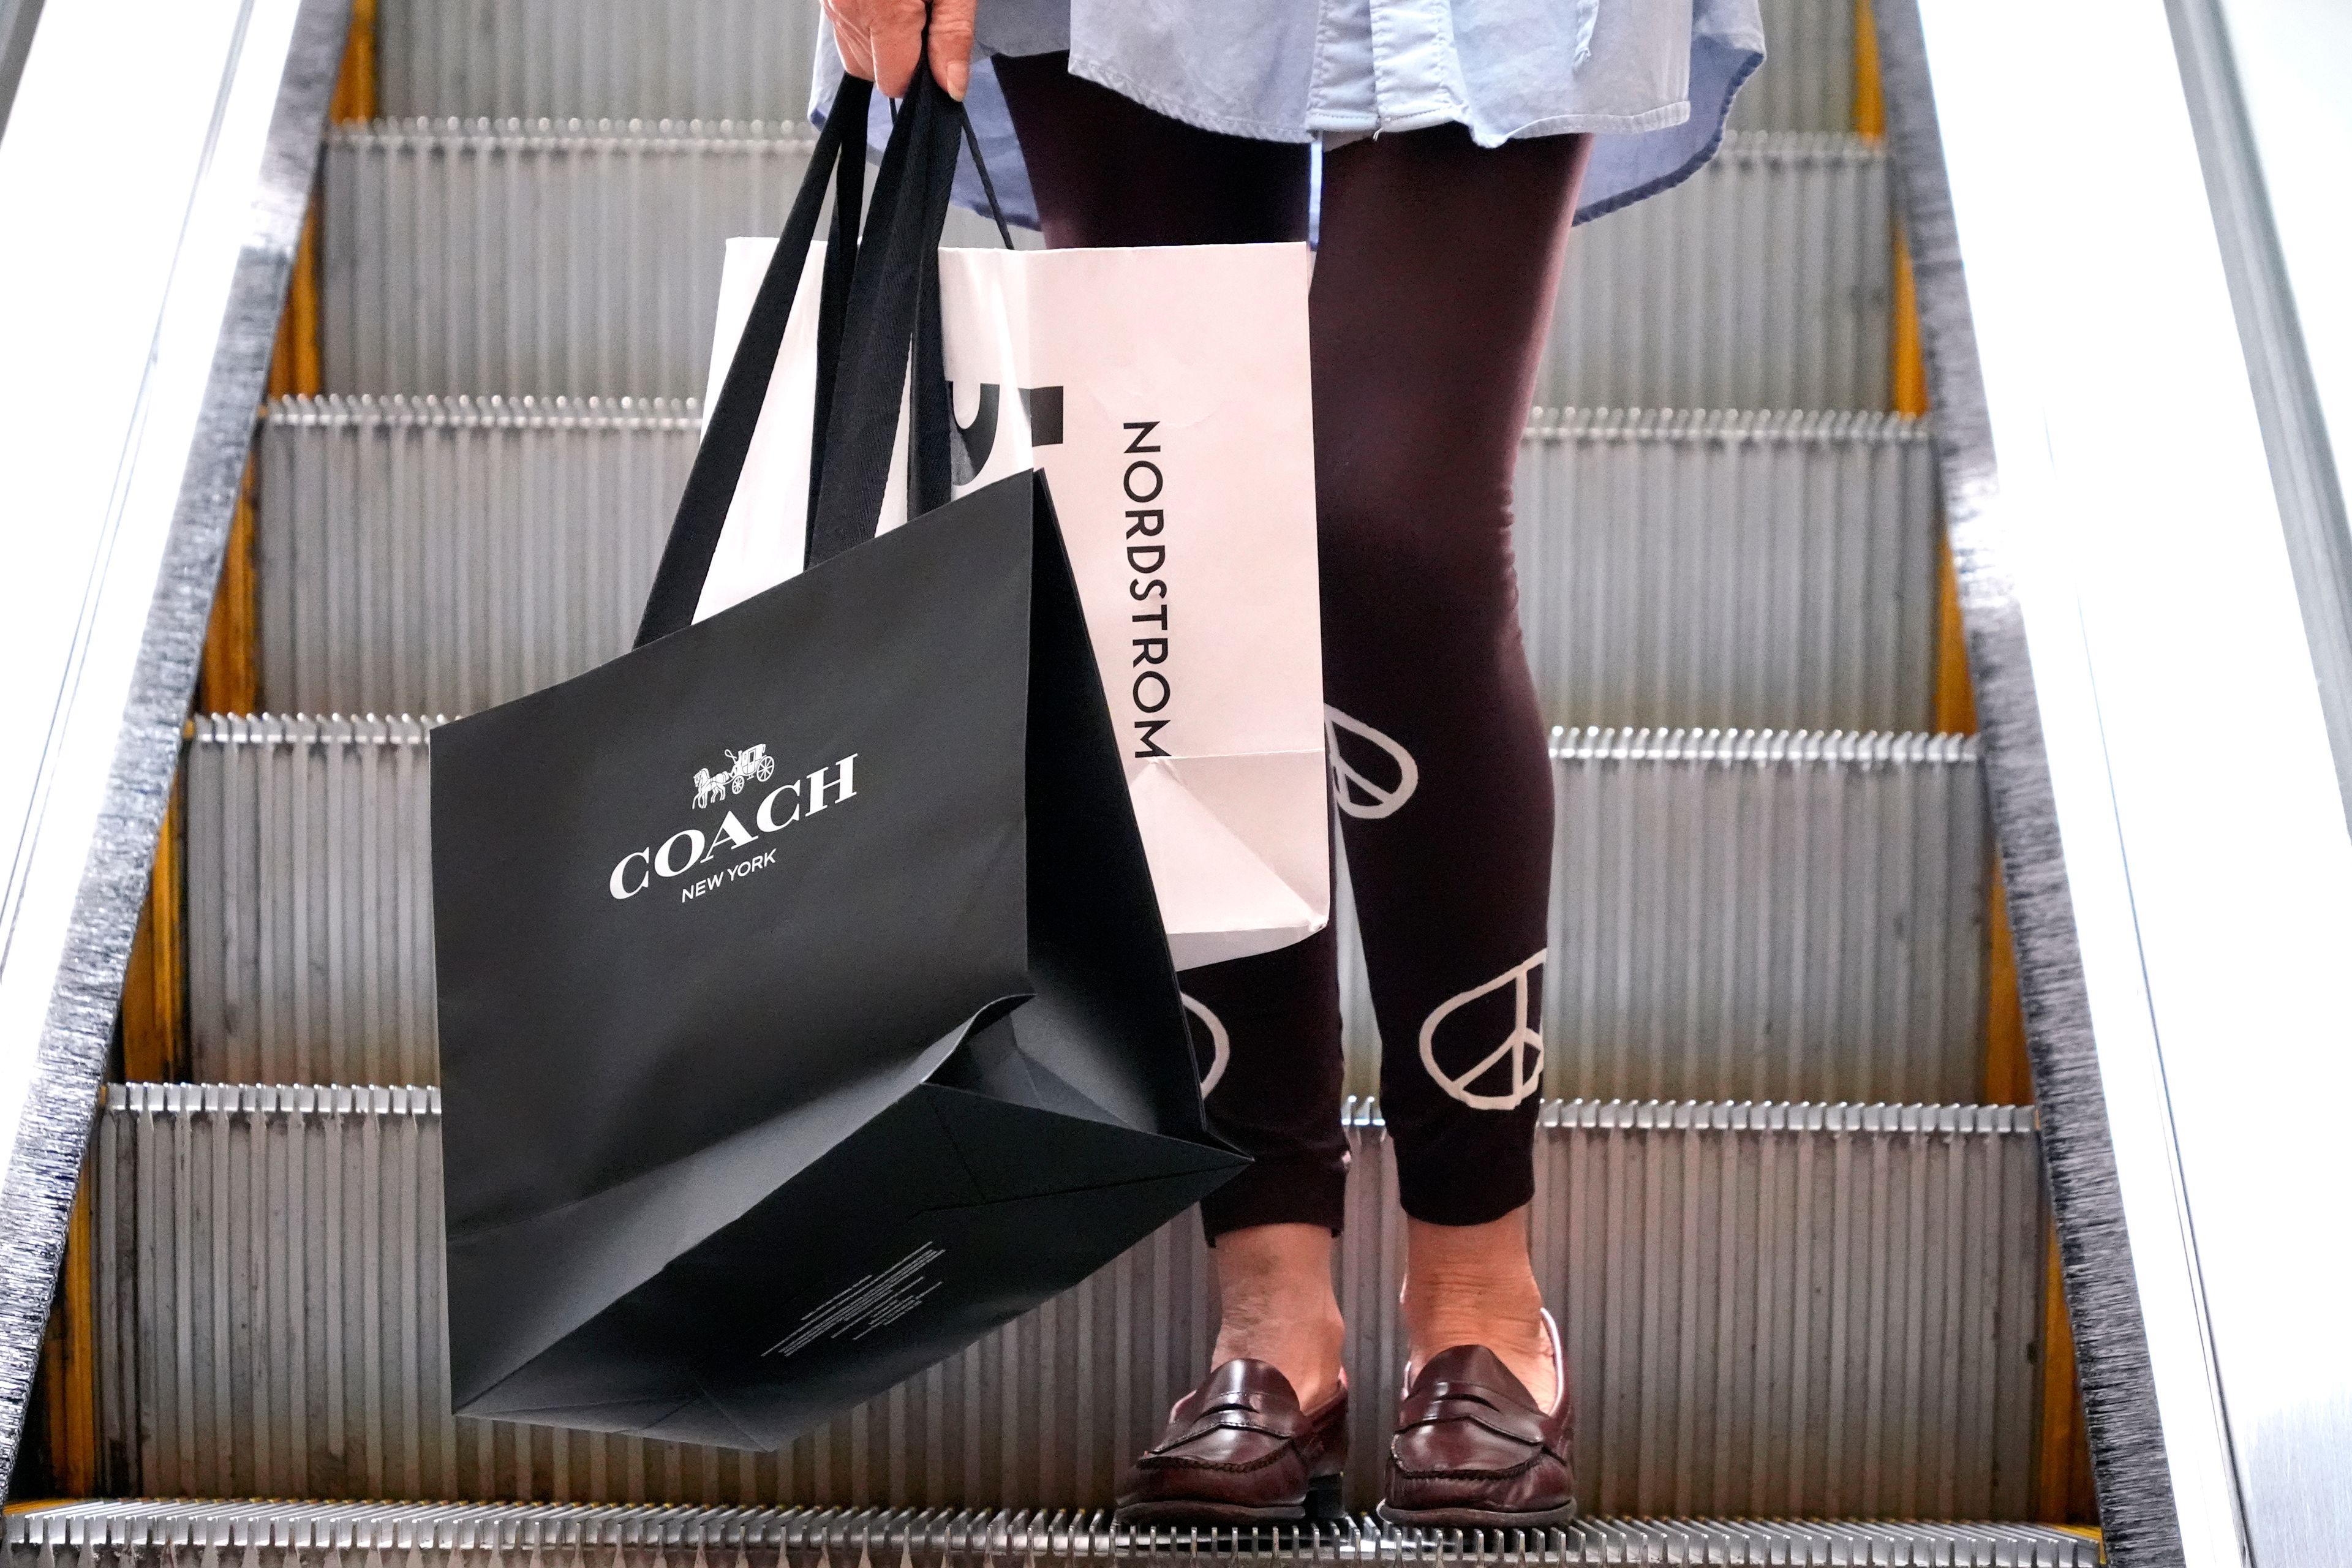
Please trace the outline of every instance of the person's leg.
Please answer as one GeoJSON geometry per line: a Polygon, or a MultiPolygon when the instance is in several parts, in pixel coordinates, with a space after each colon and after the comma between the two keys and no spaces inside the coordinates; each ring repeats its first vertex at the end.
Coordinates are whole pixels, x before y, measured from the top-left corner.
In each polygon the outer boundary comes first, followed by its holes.
{"type": "MultiPolygon", "coordinates": [[[[1250,1357],[1283,1371],[1305,1408],[1315,1409],[1339,1385],[1343,1326],[1331,1279],[1331,1242],[1342,1221],[1347,1148],[1339,1122],[1342,1083],[1334,945],[1328,932],[1283,951],[1188,972],[1181,977],[1202,1054],[1208,1118],[1220,1135],[1255,1159],[1252,1168],[1202,1205],[1219,1282],[1221,1326],[1212,1364],[1250,1357]]],[[[1307,149],[1208,132],[1155,113],[1103,87],[1066,74],[1066,56],[999,58],[994,64],[1016,128],[1048,244],[1056,247],[1267,242],[1303,239],[1307,232],[1307,149]]]]}
{"type": "Polygon", "coordinates": [[[1513,474],[1590,137],[1535,138],[1482,150],[1457,126],[1358,142],[1328,155],[1311,313],[1326,665],[1347,849],[1383,1048],[1381,1104],[1397,1154],[1401,1201],[1409,1219],[1405,1315],[1415,1363],[1454,1344],[1486,1344],[1549,1406],[1554,1374],[1528,1257],[1526,1208],[1532,1193],[1532,1136],[1540,1092],[1540,1011],[1552,839],[1552,786],[1545,737],[1519,630],[1510,531],[1513,474]]]}
{"type": "Polygon", "coordinates": [[[1157,113],[1103,86],[1068,74],[1066,54],[996,58],[992,62],[1019,139],[1048,246],[1055,248],[1294,241],[1307,238],[1309,152],[1305,145],[1265,142],[1207,132],[1157,113]]]}

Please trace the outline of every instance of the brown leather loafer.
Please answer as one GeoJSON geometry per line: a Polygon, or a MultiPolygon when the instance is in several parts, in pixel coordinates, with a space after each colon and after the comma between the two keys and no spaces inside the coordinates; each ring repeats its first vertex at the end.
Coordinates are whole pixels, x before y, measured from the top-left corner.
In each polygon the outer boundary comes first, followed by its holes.
{"type": "Polygon", "coordinates": [[[1571,1443],[1572,1415],[1557,1327],[1548,1312],[1543,1316],[1550,1341],[1559,1391],[1552,1408],[1546,1412],[1496,1355],[1481,1345],[1456,1346],[1433,1355],[1413,1378],[1401,1404],[1397,1431],[1391,1441],[1386,1494],[1378,1512],[1391,1523],[1457,1528],[1532,1527],[1565,1523],[1575,1517],[1571,1443]]]}
{"type": "Polygon", "coordinates": [[[1276,1367],[1260,1361],[1236,1358],[1215,1368],[1202,1384],[1173,1407],[1166,1436],[1139,1460],[1117,1508],[1116,1521],[1132,1525],[1248,1525],[1338,1516],[1347,1454],[1347,1394],[1344,1384],[1315,1412],[1302,1412],[1291,1384],[1276,1367]]]}

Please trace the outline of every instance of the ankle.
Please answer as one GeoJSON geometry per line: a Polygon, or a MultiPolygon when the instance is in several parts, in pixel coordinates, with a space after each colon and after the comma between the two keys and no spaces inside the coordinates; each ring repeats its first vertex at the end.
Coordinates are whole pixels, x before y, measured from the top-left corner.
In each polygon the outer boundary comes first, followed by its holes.
{"type": "Polygon", "coordinates": [[[1219,1366],[1231,1360],[1247,1358],[1267,1363],[1285,1374],[1304,1410],[1318,1408],[1339,1388],[1342,1378],[1344,1328],[1335,1301],[1311,1314],[1228,1308],[1223,1315],[1211,1364],[1219,1366]]]}
{"type": "Polygon", "coordinates": [[[1555,1366],[1549,1335],[1542,1318],[1543,1295],[1534,1277],[1527,1246],[1526,1213],[1523,1209],[1486,1226],[1444,1226],[1409,1221],[1408,1270],[1402,1306],[1412,1365],[1417,1369],[1440,1352],[1461,1345],[1478,1344],[1493,1352],[1517,1376],[1542,1408],[1551,1407],[1561,1371],[1555,1366]]]}
{"type": "Polygon", "coordinates": [[[1283,1373],[1306,1410],[1318,1406],[1340,1387],[1344,1330],[1330,1272],[1331,1237],[1319,1226],[1269,1226],[1226,1233],[1213,1250],[1220,1292],[1220,1327],[1211,1365],[1239,1358],[1265,1361],[1283,1373]]]}

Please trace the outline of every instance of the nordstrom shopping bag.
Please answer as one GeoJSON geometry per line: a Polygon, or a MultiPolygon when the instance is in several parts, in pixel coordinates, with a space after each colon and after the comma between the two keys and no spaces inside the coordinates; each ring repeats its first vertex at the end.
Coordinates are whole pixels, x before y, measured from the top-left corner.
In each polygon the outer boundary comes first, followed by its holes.
{"type": "Polygon", "coordinates": [[[894,131],[860,255],[835,237],[823,308],[827,405],[806,574],[688,626],[835,163],[846,211],[857,209],[859,115],[827,126],[685,497],[637,650],[585,676],[434,731],[432,839],[442,1047],[453,1396],[460,1412],[742,1447],[770,1447],[879,1392],[1090,1273],[1215,1186],[1243,1163],[1204,1131],[1186,1029],[1081,612],[1045,480],[1024,469],[950,502],[945,384],[916,375],[915,489],[945,504],[875,540],[909,355],[936,370],[937,344],[918,342],[921,283],[944,216],[961,112],[924,74],[894,131]]]}
{"type": "MultiPolygon", "coordinates": [[[[953,477],[959,492],[1036,466],[1051,478],[1169,937],[1179,969],[1271,950],[1319,931],[1328,916],[1329,879],[1307,308],[1311,257],[1303,244],[1024,252],[965,248],[941,252],[939,300],[946,374],[954,387],[953,477]]],[[[817,353],[814,310],[787,338],[748,466],[700,598],[699,613],[713,614],[798,570],[817,353]]],[[[711,387],[719,387],[774,242],[730,242],[719,310],[711,387]]],[[[907,514],[901,486],[885,502],[886,521],[907,514]]]]}

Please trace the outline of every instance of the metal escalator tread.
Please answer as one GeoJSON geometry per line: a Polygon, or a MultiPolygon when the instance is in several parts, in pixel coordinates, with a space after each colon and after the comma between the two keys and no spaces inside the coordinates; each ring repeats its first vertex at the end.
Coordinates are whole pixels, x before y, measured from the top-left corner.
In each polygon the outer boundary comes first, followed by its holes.
{"type": "Polygon", "coordinates": [[[1539,405],[1763,409],[1885,409],[1891,405],[1893,271],[1891,247],[1852,240],[1892,231],[1892,162],[1883,142],[1852,134],[1727,132],[1718,154],[1685,183],[1575,231],[1535,393],[1539,405]]]}
{"type": "MultiPolygon", "coordinates": [[[[772,120],[800,115],[807,105],[819,8],[765,0],[378,0],[376,37],[383,110],[393,117],[541,115],[772,120]]],[[[1766,0],[1770,58],[1741,91],[1732,122],[1741,130],[1840,131],[1853,124],[1854,8],[1850,0],[1766,0]]]]}
{"type": "MultiPolygon", "coordinates": [[[[1538,411],[1524,437],[1514,498],[1521,616],[1547,721],[1909,731],[1927,725],[1933,711],[1937,530],[1932,441],[1925,423],[1877,413],[1538,411]]],[[[273,403],[261,432],[257,559],[264,707],[281,712],[471,712],[560,680],[625,651],[697,440],[700,407],[693,400],[326,396],[273,403]]]]}
{"type": "MultiPolygon", "coordinates": [[[[2036,1525],[1871,1521],[2017,1517],[2029,1510],[2040,1399],[2046,1215],[2032,1109],[1820,1100],[1972,1097],[1979,1043],[1986,835],[1973,742],[1915,735],[1730,735],[1662,730],[1579,731],[1554,738],[1562,835],[1546,1092],[1809,1098],[1549,1101],[1538,1133],[1535,1264],[1569,1331],[1587,1521],[1538,1538],[1434,1539],[1364,1520],[1247,1544],[1252,1557],[1384,1560],[1465,1551],[1545,1563],[2094,1564],[2096,1542],[2036,1525]]],[[[451,1417],[447,1406],[421,723],[269,717],[201,721],[189,768],[193,982],[199,1072],[371,1079],[370,1086],[117,1085],[94,1141],[101,1442],[116,1493],[505,1498],[484,1503],[91,1500],[10,1513],[5,1541],[30,1567],[266,1548],[278,1568],[329,1568],[356,1550],[447,1568],[555,1547],[580,1568],[635,1568],[709,1548],[749,1568],[976,1558],[1022,1564],[1232,1554],[1240,1542],[1114,1532],[1097,1506],[1206,1353],[1214,1302],[1196,1226],[1172,1224],[1083,1286],[780,1454],[757,1456],[451,1417]],[[740,1500],[740,1508],[527,1501],[580,1496],[740,1500]]],[[[753,0],[382,0],[384,105],[394,115],[606,115],[613,122],[416,120],[337,131],[326,153],[322,345],[329,385],[349,393],[602,395],[523,409],[486,397],[321,399],[271,410],[260,479],[264,678],[283,708],[471,711],[618,653],[692,443],[723,237],[774,230],[808,146],[796,114],[814,9],[753,0]]],[[[1916,729],[1927,722],[1933,612],[1934,458],[1923,427],[1874,414],[1641,414],[1538,416],[1517,483],[1529,644],[1549,716],[1566,722],[1916,729]]],[[[1742,100],[1725,153],[1690,184],[1578,233],[1537,396],[1549,403],[1840,411],[1887,405],[1893,291],[1887,155],[1848,123],[1852,7],[1842,0],[1771,0],[1774,37],[1820,44],[1742,100]]],[[[1356,1164],[1341,1268],[1358,1401],[1352,1502],[1375,1496],[1397,1344],[1393,1168],[1374,1109],[1349,1103],[1356,1164]]],[[[1360,1058],[1370,1035],[1360,960],[1349,959],[1349,1030],[1360,1058]]]]}
{"type": "MultiPolygon", "coordinates": [[[[1975,743],[1956,736],[1578,730],[1556,736],[1553,942],[1545,977],[1546,1092],[1568,1096],[1955,1101],[1974,1098],[1980,1073],[1987,835],[1975,743]]],[[[199,720],[188,754],[186,795],[193,1072],[202,1080],[403,1083],[437,1081],[426,826],[429,750],[422,720],[266,715],[199,720]]],[[[1343,996],[1353,1088],[1372,1089],[1378,1054],[1364,973],[1342,906],[1343,996]]],[[[1377,778],[1380,760],[1362,742],[1340,737],[1351,763],[1377,778]]]]}
{"type": "MultiPolygon", "coordinates": [[[[813,142],[804,126],[758,123],[523,121],[388,121],[334,132],[326,144],[321,363],[328,389],[346,393],[694,395],[703,392],[725,239],[776,231],[813,142]]],[[[1888,247],[1840,242],[1843,236],[1889,232],[1890,161],[1884,146],[1858,136],[1733,132],[1717,157],[1684,184],[1579,232],[1536,393],[1542,405],[1879,410],[1888,405],[1893,273],[1888,247]]],[[[961,209],[950,217],[950,243],[994,245],[986,222],[961,209]]]]}
{"type": "Polygon", "coordinates": [[[1013,1567],[1232,1557],[1264,1563],[1382,1563],[1467,1553],[1481,1562],[1583,1565],[1643,1563],[1771,1564],[1776,1568],[1929,1564],[1948,1568],[2096,1568],[2100,1543],[2084,1533],[2028,1524],[1597,1518],[1547,1531],[1418,1532],[1361,1516],[1318,1527],[1241,1533],[1115,1529],[1101,1511],[854,1510],[565,1504],[325,1504],[300,1502],[110,1500],[41,1504],[7,1514],[5,1539],[8,1551],[68,1568],[148,1552],[266,1549],[281,1568],[325,1568],[345,1552],[399,1553],[434,1568],[497,1563],[504,1552],[570,1552],[582,1568],[631,1568],[646,1550],[736,1552],[736,1563],[806,1568],[898,1559],[980,1561],[1013,1567]]]}
{"type": "MultiPolygon", "coordinates": [[[[553,1493],[772,1503],[1098,1507],[1193,1379],[1213,1338],[1213,1292],[1198,1226],[1180,1217],[1077,1288],[776,1454],[749,1454],[452,1417],[447,1405],[438,1091],[426,1088],[115,1085],[92,1147],[101,1451],[119,1457],[110,1490],[179,1496],[546,1497],[553,1493]]],[[[1539,1117],[1533,1226],[1537,1276],[1560,1316],[1579,1412],[1580,1496],[1601,1513],[2015,1518],[2030,1503],[2046,1259],[2036,1121],[2026,1108],[1551,1101],[1539,1117]]],[[[1396,1303],[1403,1248],[1388,1140],[1372,1107],[1354,1102],[1345,1118],[1355,1160],[1339,1271],[1354,1388],[1350,1495],[1360,1507],[1376,1498],[1402,1349],[1396,1303]]]]}

